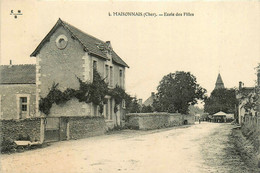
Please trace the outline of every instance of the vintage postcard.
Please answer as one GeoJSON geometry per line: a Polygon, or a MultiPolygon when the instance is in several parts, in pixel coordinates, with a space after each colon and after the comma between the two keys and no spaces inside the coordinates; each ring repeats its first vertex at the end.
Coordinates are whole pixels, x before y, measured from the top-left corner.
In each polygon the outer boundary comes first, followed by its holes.
{"type": "Polygon", "coordinates": [[[0,46],[0,172],[5,173],[246,173],[256,173],[260,171],[260,16],[260,1],[176,1],[172,0],[162,1],[75,0],[1,0],[0,21],[1,25],[0,46]]]}

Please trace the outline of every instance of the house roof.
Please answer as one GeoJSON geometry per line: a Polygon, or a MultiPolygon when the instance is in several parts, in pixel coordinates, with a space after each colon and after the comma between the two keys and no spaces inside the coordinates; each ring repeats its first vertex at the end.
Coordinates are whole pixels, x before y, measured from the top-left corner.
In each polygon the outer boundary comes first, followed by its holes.
{"type": "Polygon", "coordinates": [[[1,65],[0,68],[0,84],[35,84],[36,82],[36,66],[31,64],[25,64],[21,65],[1,65]]]}
{"type": "MultiPolygon", "coordinates": [[[[108,58],[103,48],[107,49],[109,47],[108,43],[105,42],[86,33],[82,31],[70,24],[60,19],[59,19],[52,29],[51,30],[45,37],[41,42],[30,56],[33,57],[31,56],[35,57],[38,53],[47,40],[48,41],[50,36],[54,33],[57,28],[61,26],[65,28],[75,39],[79,41],[79,42],[83,47],[83,49],[89,53],[105,59],[109,59],[108,58]]],[[[130,68],[113,50],[112,51],[111,49],[112,61],[115,63],[122,66],[130,68]]]]}
{"type": "Polygon", "coordinates": [[[154,101],[155,96],[153,92],[151,95],[151,96],[144,101],[143,105],[148,106],[150,105],[151,107],[154,101]]]}

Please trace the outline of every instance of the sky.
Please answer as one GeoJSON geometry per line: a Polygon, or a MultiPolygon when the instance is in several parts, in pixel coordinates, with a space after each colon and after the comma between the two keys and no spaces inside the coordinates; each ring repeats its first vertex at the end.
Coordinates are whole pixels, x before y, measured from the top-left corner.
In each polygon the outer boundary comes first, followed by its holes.
{"type": "Polygon", "coordinates": [[[173,2],[169,1],[137,2],[105,1],[69,1],[51,0],[47,1],[41,0],[1,0],[1,34],[0,65],[8,64],[10,59],[15,64],[34,64],[36,59],[29,56],[36,47],[51,29],[59,18],[75,26],[83,31],[104,41],[110,40],[114,50],[130,67],[126,72],[126,91],[132,95],[145,100],[150,96],[151,92],[155,92],[158,85],[163,76],[176,71],[189,71],[197,78],[197,82],[210,93],[214,88],[218,73],[220,72],[226,88],[238,87],[239,80],[243,82],[245,86],[254,86],[256,78],[255,68],[260,61],[260,3],[256,1],[224,2],[173,2]],[[183,16],[113,16],[113,12],[146,12],[159,14],[170,13],[181,13],[183,16]],[[13,15],[10,15],[11,10],[21,10],[22,14],[15,19],[13,15]],[[184,16],[184,12],[195,14],[193,16],[184,16]]]}

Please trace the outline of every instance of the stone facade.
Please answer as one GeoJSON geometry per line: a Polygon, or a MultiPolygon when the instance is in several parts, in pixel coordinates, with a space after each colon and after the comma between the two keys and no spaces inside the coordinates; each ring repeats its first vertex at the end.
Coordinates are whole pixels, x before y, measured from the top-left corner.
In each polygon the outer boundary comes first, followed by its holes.
{"type": "Polygon", "coordinates": [[[131,114],[127,114],[127,125],[129,128],[136,129],[147,130],[163,128],[169,127],[178,126],[185,124],[194,124],[195,122],[195,116],[189,115],[184,115],[176,113],[175,114],[165,113],[135,113],[131,114]]]}
{"type": "Polygon", "coordinates": [[[35,84],[3,84],[5,85],[0,85],[0,114],[1,119],[7,119],[5,120],[12,119],[22,119],[35,117],[36,111],[35,112],[36,102],[36,89],[35,84]],[[26,97],[27,99],[26,103],[27,107],[27,111],[21,111],[21,102],[20,98],[22,97],[26,97]]]}
{"type": "MultiPolygon", "coordinates": [[[[39,105],[40,98],[46,97],[54,82],[59,84],[58,87],[62,92],[68,88],[79,89],[79,83],[78,78],[85,82],[92,82],[93,78],[93,69],[95,68],[105,80],[108,84],[110,89],[111,89],[118,85],[124,89],[125,87],[125,67],[128,67],[112,50],[110,42],[104,42],[89,35],[84,33],[81,31],[59,19],[53,29],[51,30],[32,54],[36,59],[36,104],[39,105]]],[[[105,117],[108,126],[122,125],[122,117],[124,113],[124,105],[120,104],[118,107],[118,113],[113,112],[115,104],[114,100],[109,95],[105,97],[109,100],[104,106],[102,115],[99,111],[100,108],[92,103],[88,104],[80,102],[76,99],[73,99],[67,102],[63,105],[52,105],[49,116],[53,117],[72,116],[96,116],[105,117]]],[[[38,116],[44,115],[39,110],[38,105],[36,110],[38,116]]]]}

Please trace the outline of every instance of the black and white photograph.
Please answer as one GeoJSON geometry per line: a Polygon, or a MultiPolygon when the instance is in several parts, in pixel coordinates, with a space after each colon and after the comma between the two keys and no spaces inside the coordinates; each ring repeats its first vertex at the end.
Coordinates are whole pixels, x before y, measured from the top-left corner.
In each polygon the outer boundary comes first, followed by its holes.
{"type": "Polygon", "coordinates": [[[207,0],[203,1],[189,0],[142,0],[132,1],[110,0],[0,0],[0,6],[0,166],[0,173],[260,173],[260,2],[256,0],[227,1],[207,0]]]}

